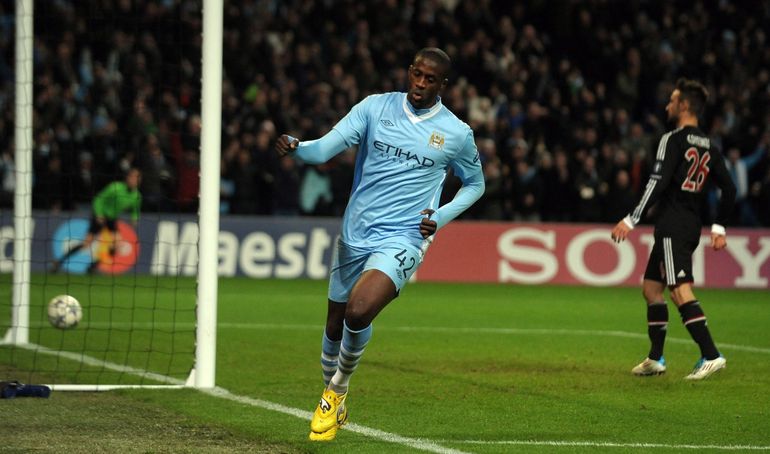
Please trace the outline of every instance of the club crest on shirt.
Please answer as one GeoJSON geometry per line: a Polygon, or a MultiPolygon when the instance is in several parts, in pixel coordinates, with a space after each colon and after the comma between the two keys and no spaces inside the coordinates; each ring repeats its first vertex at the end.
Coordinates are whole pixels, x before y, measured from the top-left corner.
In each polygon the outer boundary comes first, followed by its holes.
{"type": "Polygon", "coordinates": [[[430,137],[428,145],[433,148],[439,150],[443,150],[445,142],[445,134],[435,131],[433,131],[430,137]]]}

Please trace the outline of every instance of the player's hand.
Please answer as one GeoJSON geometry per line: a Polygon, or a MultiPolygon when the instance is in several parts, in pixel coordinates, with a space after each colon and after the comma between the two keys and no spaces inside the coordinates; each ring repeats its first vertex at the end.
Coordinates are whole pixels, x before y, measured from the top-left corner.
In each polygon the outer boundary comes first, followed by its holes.
{"type": "Polygon", "coordinates": [[[278,138],[276,142],[275,149],[279,154],[280,156],[284,156],[297,150],[299,140],[288,135],[284,134],[278,138]]]}
{"type": "Polygon", "coordinates": [[[619,243],[626,240],[631,229],[625,222],[624,220],[620,220],[612,230],[611,235],[612,239],[617,243],[619,243]]]}
{"type": "Polygon", "coordinates": [[[725,248],[727,244],[725,235],[720,235],[712,232],[711,237],[711,247],[716,251],[720,250],[725,248]]]}
{"type": "Polygon", "coordinates": [[[431,209],[425,209],[420,212],[421,215],[425,215],[427,217],[422,218],[420,225],[420,232],[423,238],[427,238],[435,233],[437,229],[437,222],[430,219],[430,217],[435,211],[431,209]]]}

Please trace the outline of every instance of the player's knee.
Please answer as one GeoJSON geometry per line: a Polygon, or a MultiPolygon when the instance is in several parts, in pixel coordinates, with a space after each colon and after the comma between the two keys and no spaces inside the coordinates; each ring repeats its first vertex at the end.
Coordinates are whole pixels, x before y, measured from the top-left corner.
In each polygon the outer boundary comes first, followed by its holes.
{"type": "Polygon", "coordinates": [[[642,294],[646,302],[650,304],[656,303],[662,301],[663,297],[663,293],[655,289],[643,288],[642,294]]]}
{"type": "Polygon", "coordinates": [[[339,311],[330,311],[327,317],[326,326],[326,332],[327,336],[331,339],[337,340],[341,338],[342,334],[344,317],[345,316],[344,305],[339,305],[343,307],[343,310],[339,311]]]}
{"type": "Polygon", "coordinates": [[[690,286],[686,284],[682,284],[671,290],[671,294],[672,298],[677,306],[679,306],[689,302],[695,300],[696,298],[690,286]]]}
{"type": "Polygon", "coordinates": [[[345,322],[350,330],[360,330],[366,328],[371,323],[372,319],[371,312],[365,302],[361,301],[353,302],[355,301],[349,301],[345,314],[345,322]]]}

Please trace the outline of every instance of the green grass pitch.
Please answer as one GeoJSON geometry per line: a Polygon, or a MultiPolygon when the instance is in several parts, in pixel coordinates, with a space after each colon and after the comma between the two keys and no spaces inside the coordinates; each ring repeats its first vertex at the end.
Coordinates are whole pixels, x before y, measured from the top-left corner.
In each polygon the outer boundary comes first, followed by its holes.
{"type": "MultiPolygon", "coordinates": [[[[122,391],[96,394],[55,392],[50,399],[0,400],[0,414],[10,415],[10,447],[39,450],[39,431],[64,431],[70,422],[78,431],[45,438],[53,450],[77,452],[80,445],[101,450],[195,452],[195,447],[218,452],[408,452],[421,450],[477,452],[633,452],[656,444],[670,452],[711,449],[770,450],[770,291],[696,289],[718,346],[728,360],[727,369],[700,383],[682,381],[699,355],[672,305],[665,355],[669,366],[666,376],[634,378],[629,369],[645,357],[648,348],[644,305],[639,288],[607,288],[413,283],[375,320],[373,337],[352,382],[348,401],[353,429],[341,430],[335,442],[317,445],[306,440],[309,424],[303,416],[313,410],[322,390],[319,353],[325,310],[326,282],[226,279],[219,282],[217,385],[230,393],[230,400],[192,390],[122,391]],[[145,429],[125,432],[126,424],[145,429]],[[283,412],[268,407],[277,403],[283,412]],[[51,417],[65,424],[52,424],[51,417]]],[[[51,348],[86,349],[89,356],[183,379],[191,360],[195,280],[149,277],[79,277],[65,276],[35,276],[32,288],[33,340],[51,348]],[[64,332],[49,327],[43,318],[43,302],[58,293],[71,293],[82,301],[86,314],[80,327],[64,332]],[[168,359],[173,349],[182,359],[168,359]],[[120,353],[127,344],[136,352],[120,353]]],[[[130,373],[100,374],[74,360],[34,355],[4,346],[0,350],[0,381],[10,374],[24,375],[31,359],[59,367],[79,381],[116,379],[126,384],[141,381],[130,373]]],[[[0,334],[9,326],[10,276],[1,276],[0,334]]]]}

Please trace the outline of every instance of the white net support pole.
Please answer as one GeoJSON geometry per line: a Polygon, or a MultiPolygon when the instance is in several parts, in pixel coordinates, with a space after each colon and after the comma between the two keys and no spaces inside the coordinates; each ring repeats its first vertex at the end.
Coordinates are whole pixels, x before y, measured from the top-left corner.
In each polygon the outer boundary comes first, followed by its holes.
{"type": "Polygon", "coordinates": [[[195,388],[213,388],[215,384],[218,269],[219,201],[220,185],[222,64],[223,22],[223,5],[221,0],[204,0],[203,6],[202,95],[201,120],[202,118],[200,163],[201,167],[199,222],[200,226],[197,301],[196,356],[195,367],[191,376],[195,388]]]}
{"type": "Polygon", "coordinates": [[[32,155],[33,133],[32,129],[33,87],[33,0],[17,0],[15,16],[16,26],[15,37],[16,41],[15,54],[15,163],[16,169],[15,176],[16,186],[14,204],[14,259],[11,327],[3,341],[10,344],[26,344],[29,340],[29,309],[32,225],[32,155]]]}

